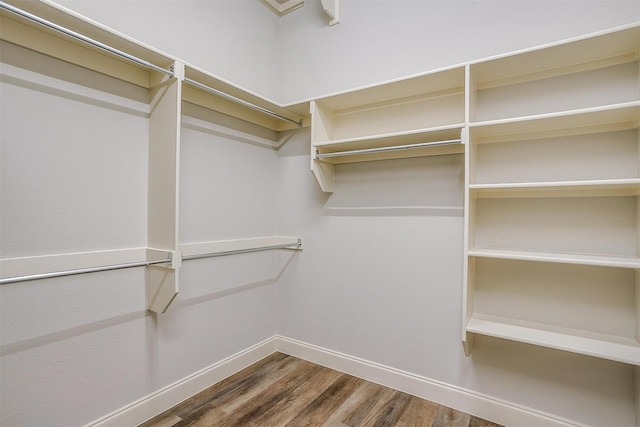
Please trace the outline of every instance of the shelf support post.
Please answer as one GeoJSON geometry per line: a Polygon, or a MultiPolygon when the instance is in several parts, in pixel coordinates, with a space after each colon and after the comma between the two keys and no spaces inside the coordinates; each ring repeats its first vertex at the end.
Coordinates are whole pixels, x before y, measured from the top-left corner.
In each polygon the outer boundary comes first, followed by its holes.
{"type": "Polygon", "coordinates": [[[180,142],[181,104],[182,79],[184,80],[184,64],[176,61],[173,66],[173,77],[166,77],[155,84],[151,91],[152,98],[149,122],[148,204],[147,237],[149,247],[171,252],[172,260],[170,264],[147,267],[146,276],[147,310],[158,313],[164,313],[179,292],[179,274],[181,259],[179,248],[178,229],[180,142]]]}

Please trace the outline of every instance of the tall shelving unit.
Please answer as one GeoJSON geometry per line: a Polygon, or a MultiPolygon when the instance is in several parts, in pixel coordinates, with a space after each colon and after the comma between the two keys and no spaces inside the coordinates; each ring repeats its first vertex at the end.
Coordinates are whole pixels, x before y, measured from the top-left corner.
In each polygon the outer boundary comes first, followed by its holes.
{"type": "Polygon", "coordinates": [[[311,169],[323,191],[332,192],[334,164],[465,152],[465,236],[462,339],[466,355],[471,355],[474,335],[486,335],[598,357],[640,366],[640,26],[633,25],[610,31],[444,69],[312,101],[311,169]],[[454,140],[459,137],[464,144],[443,146],[429,142],[454,140]]]}
{"type": "Polygon", "coordinates": [[[640,28],[632,27],[467,65],[468,136],[466,157],[465,279],[463,309],[463,341],[467,355],[471,353],[474,334],[487,335],[631,364],[640,365],[640,256],[639,247],[640,215],[640,138],[640,28]]]}

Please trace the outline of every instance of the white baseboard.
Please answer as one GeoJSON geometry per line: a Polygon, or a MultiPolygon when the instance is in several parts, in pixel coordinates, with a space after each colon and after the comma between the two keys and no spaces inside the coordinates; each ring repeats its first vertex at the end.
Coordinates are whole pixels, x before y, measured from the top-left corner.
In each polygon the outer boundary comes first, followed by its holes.
{"type": "Polygon", "coordinates": [[[110,427],[137,426],[205,389],[255,363],[265,357],[277,351],[277,337],[275,336],[248,348],[178,381],[86,425],[85,427],[110,427]]]}
{"type": "Polygon", "coordinates": [[[341,353],[302,342],[287,337],[277,336],[277,351],[293,356],[379,384],[443,405],[507,426],[534,427],[585,426],[580,424],[529,408],[518,405],[455,386],[341,353]]]}
{"type": "Polygon", "coordinates": [[[584,426],[565,419],[448,384],[348,355],[285,337],[274,336],[163,388],[116,411],[86,425],[85,427],[107,427],[136,426],[159,414],[214,384],[277,351],[296,357],[395,389],[507,426],[530,427],[551,427],[584,426]]]}

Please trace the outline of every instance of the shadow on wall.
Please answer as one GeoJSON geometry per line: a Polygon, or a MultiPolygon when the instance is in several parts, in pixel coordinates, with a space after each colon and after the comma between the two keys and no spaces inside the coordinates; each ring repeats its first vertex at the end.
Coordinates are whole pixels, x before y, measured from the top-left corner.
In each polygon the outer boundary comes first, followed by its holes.
{"type": "Polygon", "coordinates": [[[447,216],[462,217],[464,204],[464,157],[458,154],[450,155],[336,165],[335,191],[325,204],[324,213],[330,216],[447,216]]]}
{"type": "MultiPolygon", "coordinates": [[[[291,251],[289,258],[281,267],[275,276],[266,279],[240,285],[237,285],[229,288],[206,294],[194,297],[175,301],[170,308],[178,309],[198,304],[233,295],[239,293],[255,289],[264,286],[270,285],[278,282],[290,264],[296,256],[298,252],[291,251]]],[[[196,262],[206,262],[206,260],[199,260],[196,262]]],[[[238,257],[243,255],[234,255],[238,257]]]]}
{"type": "MultiPolygon", "coordinates": [[[[0,346],[0,356],[7,356],[69,339],[86,334],[115,327],[119,325],[150,317],[163,316],[144,310],[140,310],[84,324],[47,334],[7,344],[0,346]]],[[[281,267],[275,276],[266,279],[239,285],[195,297],[175,301],[168,310],[176,310],[218,299],[272,284],[278,282],[287,268],[295,257],[298,252],[292,252],[288,259],[281,267]]],[[[206,260],[199,260],[205,263],[206,260]]]]}

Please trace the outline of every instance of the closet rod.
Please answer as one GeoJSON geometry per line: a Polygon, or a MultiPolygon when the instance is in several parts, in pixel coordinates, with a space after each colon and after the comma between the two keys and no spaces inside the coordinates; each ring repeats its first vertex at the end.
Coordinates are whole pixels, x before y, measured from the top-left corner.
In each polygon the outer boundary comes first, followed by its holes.
{"type": "Polygon", "coordinates": [[[134,56],[95,40],[69,29],[37,16],[11,5],[4,2],[0,1],[0,8],[20,16],[41,25],[81,41],[138,64],[170,76],[174,75],[173,71],[165,69],[140,58],[134,56]]]}
{"type": "Polygon", "coordinates": [[[145,261],[110,265],[95,267],[46,273],[12,277],[4,278],[0,279],[0,285],[20,282],[37,280],[58,277],[76,275],[97,272],[130,268],[135,267],[148,266],[157,264],[170,263],[172,260],[170,255],[168,258],[159,260],[145,261]]]}
{"type": "MultiPolygon", "coordinates": [[[[165,69],[142,59],[105,44],[47,20],[11,5],[0,0],[0,8],[22,17],[36,23],[103,50],[143,66],[173,77],[175,73],[170,69],[165,69]]],[[[294,120],[271,111],[200,83],[185,77],[184,81],[189,84],[214,94],[276,118],[295,124],[299,129],[304,124],[299,120],[294,120]]]]}
{"type": "Polygon", "coordinates": [[[193,86],[242,105],[276,118],[294,124],[300,129],[303,125],[301,120],[296,121],[296,120],[281,115],[264,108],[238,98],[218,90],[205,85],[189,78],[185,76],[184,82],[193,86]]]}
{"type": "Polygon", "coordinates": [[[458,144],[462,143],[462,139],[454,139],[452,140],[438,141],[394,146],[374,148],[328,153],[321,153],[316,149],[315,159],[319,160],[326,158],[344,156],[365,154],[394,151],[436,146],[458,144]]]}
{"type": "Polygon", "coordinates": [[[234,250],[225,251],[190,255],[181,257],[184,260],[189,260],[206,258],[223,256],[239,254],[255,252],[271,250],[280,249],[289,249],[287,248],[297,249],[301,248],[302,243],[301,239],[298,239],[297,243],[293,243],[267,246],[234,250]]]}

